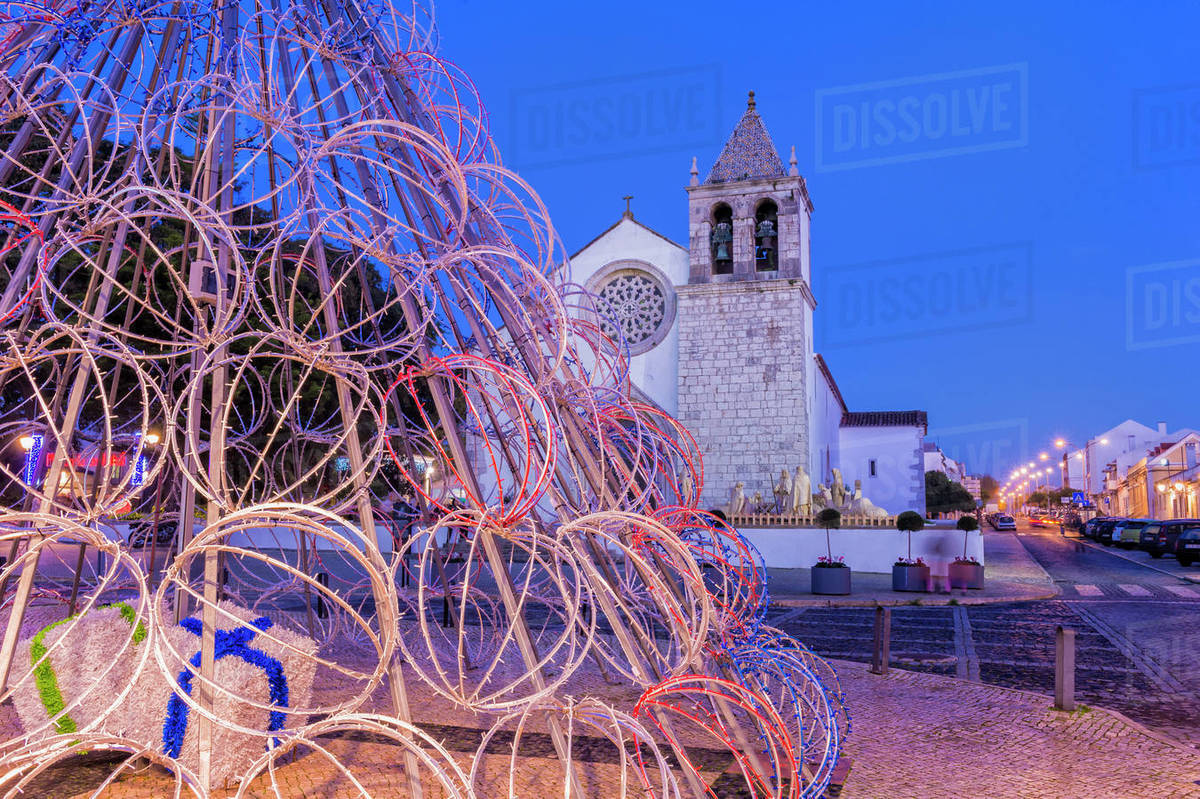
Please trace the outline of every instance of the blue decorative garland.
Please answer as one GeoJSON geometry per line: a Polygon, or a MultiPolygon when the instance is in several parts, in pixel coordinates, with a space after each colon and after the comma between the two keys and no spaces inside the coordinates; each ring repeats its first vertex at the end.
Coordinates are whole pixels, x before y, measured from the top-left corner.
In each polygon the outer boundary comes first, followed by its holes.
{"type": "MultiPolygon", "coordinates": [[[[251,621],[250,625],[228,630],[216,630],[214,662],[232,654],[261,669],[267,677],[271,704],[276,707],[288,708],[289,696],[288,684],[281,661],[247,645],[258,633],[269,629],[273,623],[266,616],[251,621]]],[[[163,730],[163,753],[174,758],[179,758],[187,728],[189,713],[189,706],[176,691],[169,699],[163,730]]],[[[191,697],[193,669],[200,667],[201,651],[197,651],[189,660],[191,668],[185,667],[178,676],[178,685],[191,697]]],[[[270,711],[268,731],[276,731],[283,728],[286,717],[285,711],[270,711]]],[[[200,619],[186,618],[179,625],[196,636],[202,636],[203,627],[200,619]]],[[[280,740],[273,737],[272,744],[278,747],[280,740]]]]}

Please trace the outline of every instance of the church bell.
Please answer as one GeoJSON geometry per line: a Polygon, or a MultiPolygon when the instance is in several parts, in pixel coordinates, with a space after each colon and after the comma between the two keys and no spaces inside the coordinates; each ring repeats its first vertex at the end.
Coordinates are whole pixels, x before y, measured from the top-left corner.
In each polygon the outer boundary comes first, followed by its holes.
{"type": "Polygon", "coordinates": [[[726,222],[720,222],[714,228],[711,235],[711,243],[714,247],[715,253],[715,260],[720,261],[726,261],[731,259],[730,250],[729,246],[732,241],[732,233],[731,226],[726,222]]]}
{"type": "Polygon", "coordinates": [[[760,249],[764,252],[775,250],[776,234],[773,224],[768,220],[763,220],[758,226],[756,233],[760,249]]]}

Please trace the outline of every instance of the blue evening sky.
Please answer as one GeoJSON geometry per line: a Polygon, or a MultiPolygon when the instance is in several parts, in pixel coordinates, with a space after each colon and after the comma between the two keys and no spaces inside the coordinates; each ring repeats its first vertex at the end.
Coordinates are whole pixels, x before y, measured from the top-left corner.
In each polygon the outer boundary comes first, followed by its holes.
{"type": "Polygon", "coordinates": [[[1195,57],[1200,5],[1189,3],[895,3],[742,5],[712,2],[500,3],[446,0],[437,6],[444,56],[462,65],[476,82],[492,115],[492,131],[506,159],[544,198],[569,251],[575,251],[618,218],[629,193],[637,219],[686,245],[686,183],[693,154],[704,177],[754,89],[760,112],[785,162],[793,143],[813,200],[813,284],[818,302],[815,349],[825,355],[852,410],[923,408],[929,412],[931,436],[975,470],[999,472],[1045,448],[1056,434],[1081,441],[1127,418],[1200,429],[1200,61],[1195,57]]]}

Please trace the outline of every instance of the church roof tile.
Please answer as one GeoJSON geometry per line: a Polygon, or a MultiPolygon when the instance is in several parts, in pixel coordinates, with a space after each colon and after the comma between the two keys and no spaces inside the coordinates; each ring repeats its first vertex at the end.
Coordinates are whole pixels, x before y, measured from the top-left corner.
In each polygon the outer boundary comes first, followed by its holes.
{"type": "Polygon", "coordinates": [[[928,419],[925,411],[914,410],[910,411],[883,411],[847,412],[843,413],[840,426],[847,427],[915,426],[919,426],[927,430],[928,419]]]}
{"type": "Polygon", "coordinates": [[[704,182],[706,185],[753,179],[783,177],[787,174],[782,161],[754,105],[752,92],[751,99],[746,110],[725,144],[721,153],[704,182]]]}

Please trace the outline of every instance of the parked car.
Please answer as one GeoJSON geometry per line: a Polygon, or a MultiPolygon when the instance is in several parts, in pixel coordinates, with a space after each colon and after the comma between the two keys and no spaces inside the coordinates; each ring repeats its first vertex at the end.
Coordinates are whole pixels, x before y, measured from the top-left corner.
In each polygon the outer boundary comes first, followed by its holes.
{"type": "Polygon", "coordinates": [[[1189,530],[1200,529],[1200,519],[1173,519],[1160,522],[1156,538],[1146,547],[1152,557],[1158,558],[1165,554],[1176,554],[1176,546],[1178,539],[1182,533],[1189,530]]]}
{"type": "Polygon", "coordinates": [[[1151,554],[1151,556],[1156,558],[1161,557],[1162,553],[1160,550],[1155,554],[1157,543],[1163,523],[1156,520],[1143,526],[1140,531],[1138,548],[1151,554]]]}
{"type": "Polygon", "coordinates": [[[1180,565],[1187,567],[1200,558],[1200,528],[1191,528],[1180,533],[1176,542],[1175,552],[1180,565]]]}
{"type": "Polygon", "coordinates": [[[1112,518],[1101,521],[1096,528],[1095,540],[1100,543],[1106,546],[1111,546],[1113,543],[1112,535],[1116,526],[1123,519],[1117,518],[1112,518]]]}
{"type": "Polygon", "coordinates": [[[995,514],[990,521],[992,528],[997,531],[1004,530],[1016,530],[1016,524],[1014,519],[1010,516],[1002,514],[995,514]]]}
{"type": "Polygon", "coordinates": [[[1112,533],[1112,543],[1125,549],[1133,549],[1138,547],[1140,543],[1140,535],[1142,528],[1156,520],[1144,519],[1124,519],[1115,527],[1112,533]]]}
{"type": "Polygon", "coordinates": [[[1098,529],[1102,522],[1111,520],[1115,517],[1105,516],[1099,516],[1089,519],[1085,524],[1083,530],[1083,535],[1088,538],[1095,540],[1097,537],[1098,529]]]}

